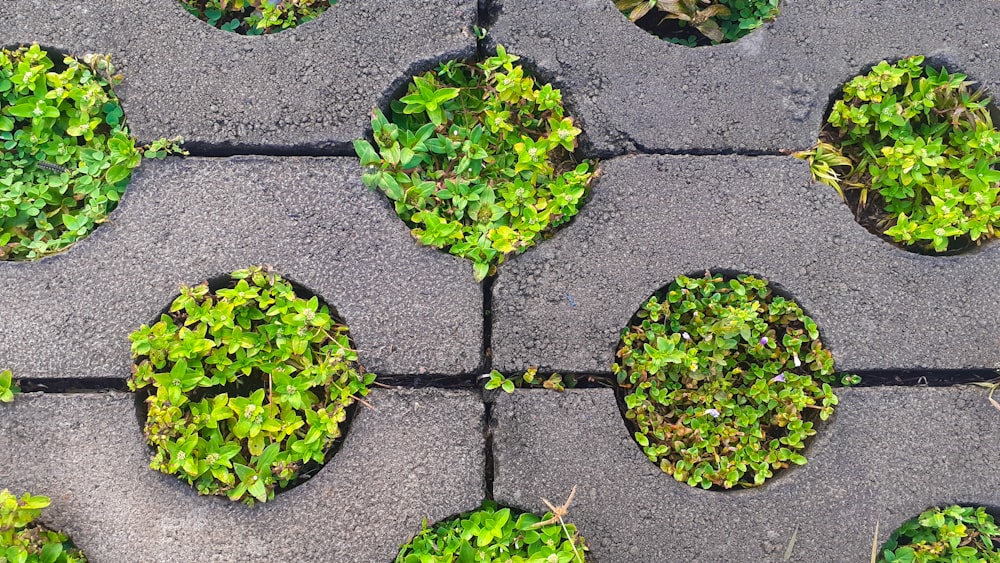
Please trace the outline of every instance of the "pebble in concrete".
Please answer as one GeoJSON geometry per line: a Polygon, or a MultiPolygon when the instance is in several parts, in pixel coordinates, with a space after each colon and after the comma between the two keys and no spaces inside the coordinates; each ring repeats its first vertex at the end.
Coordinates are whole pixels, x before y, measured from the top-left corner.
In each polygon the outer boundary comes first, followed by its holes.
{"type": "Polygon", "coordinates": [[[724,151],[757,152],[807,148],[814,143],[831,97],[843,83],[880,61],[922,53],[947,62],[950,69],[964,71],[994,94],[1000,92],[1000,58],[996,30],[1000,25],[1000,4],[992,0],[942,2],[935,0],[826,0],[782,2],[779,18],[738,41],[718,46],[694,48],[670,44],[629,22],[608,0],[495,0],[490,11],[495,16],[487,42],[500,44],[538,66],[538,75],[562,89],[569,110],[589,137],[590,149],[601,157],[624,152],[724,151]]]}
{"type": "Polygon", "coordinates": [[[579,487],[568,517],[588,540],[594,559],[603,563],[775,562],[779,561],[824,562],[869,560],[876,522],[880,522],[880,545],[897,526],[929,507],[962,503],[1000,507],[1000,465],[996,446],[1000,441],[1000,413],[987,402],[986,391],[976,388],[881,388],[839,389],[841,402],[834,417],[822,427],[806,452],[808,464],[779,474],[761,488],[727,492],[705,491],[678,482],[647,460],[627,431],[611,390],[576,390],[559,393],[520,390],[511,395],[501,394],[493,409],[495,460],[495,493],[496,501],[531,510],[545,510],[539,496],[560,503],[575,485],[579,487]],[[794,536],[790,559],[784,556],[794,536]]]}
{"type": "Polygon", "coordinates": [[[377,3],[341,1],[312,22],[268,36],[250,37],[216,29],[187,13],[178,0],[79,0],[70,5],[29,0],[4,0],[0,5],[0,46],[35,42],[74,54],[109,53],[126,80],[119,89],[131,131],[142,141],[182,135],[195,150],[231,153],[351,154],[350,143],[367,132],[371,108],[385,102],[395,86],[442,60],[475,55],[476,43],[472,30],[476,15],[476,2],[469,0],[432,0],[418,6],[404,0],[389,0],[377,3]]]}
{"type": "Polygon", "coordinates": [[[356,158],[283,158],[247,156],[224,159],[172,158],[165,161],[145,161],[137,171],[121,203],[104,225],[65,252],[36,262],[0,262],[0,336],[0,369],[12,369],[16,378],[127,378],[131,368],[128,335],[144,323],[154,322],[177,295],[180,284],[192,284],[261,263],[321,296],[347,323],[364,367],[379,374],[457,374],[474,372],[480,365],[482,344],[482,290],[474,281],[470,264],[433,249],[420,247],[381,195],[363,187],[356,158]]]}
{"type": "Polygon", "coordinates": [[[494,367],[510,374],[534,366],[550,371],[609,372],[623,327],[646,299],[678,276],[723,269],[761,276],[797,301],[818,324],[824,345],[832,351],[839,371],[921,368],[954,369],[992,369],[1000,359],[1000,301],[995,286],[1000,274],[1000,244],[988,243],[977,251],[950,257],[923,256],[897,248],[856,224],[849,209],[830,187],[812,181],[807,164],[791,157],[685,156],[631,156],[604,161],[602,173],[580,215],[544,244],[507,262],[496,280],[492,305],[494,367]]]}
{"type": "Polygon", "coordinates": [[[483,405],[476,392],[425,390],[374,390],[369,399],[375,410],[360,407],[340,451],[309,482],[277,495],[273,501],[251,507],[216,497],[199,497],[194,489],[175,478],[148,469],[150,454],[137,423],[133,397],[129,394],[39,394],[22,396],[0,409],[0,462],[5,486],[18,494],[27,491],[52,498],[52,506],[45,511],[43,522],[69,534],[92,562],[299,561],[368,563],[391,560],[425,518],[431,522],[475,508],[482,502],[484,487],[483,405]]]}

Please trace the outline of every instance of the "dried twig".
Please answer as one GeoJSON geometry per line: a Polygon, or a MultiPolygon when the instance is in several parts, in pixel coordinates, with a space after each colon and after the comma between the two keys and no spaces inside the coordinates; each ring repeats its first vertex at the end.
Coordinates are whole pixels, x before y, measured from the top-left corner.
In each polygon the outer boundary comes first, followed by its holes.
{"type": "Polygon", "coordinates": [[[564,533],[569,541],[574,553],[574,558],[581,563],[584,563],[584,559],[578,551],[574,539],[569,533],[563,518],[568,514],[568,509],[574,498],[576,493],[576,485],[574,485],[569,496],[565,502],[559,506],[555,506],[546,499],[541,497],[542,501],[548,508],[552,512],[553,516],[546,520],[536,523],[531,526],[532,529],[540,528],[554,523],[558,521],[562,528],[564,533]]]}

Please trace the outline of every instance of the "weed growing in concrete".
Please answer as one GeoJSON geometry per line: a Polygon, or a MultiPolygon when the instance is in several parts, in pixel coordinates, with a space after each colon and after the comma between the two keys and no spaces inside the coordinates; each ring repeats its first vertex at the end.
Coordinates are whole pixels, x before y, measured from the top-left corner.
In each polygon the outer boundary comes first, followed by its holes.
{"type": "Polygon", "coordinates": [[[338,0],[180,0],[185,9],[194,16],[220,29],[247,35],[269,34],[288,29],[307,22],[317,17],[330,7],[336,4],[338,0]]]}
{"type": "Polygon", "coordinates": [[[143,157],[161,157],[180,150],[176,145],[180,140],[161,140],[149,146],[137,147],[124,122],[122,109],[112,89],[121,79],[114,71],[108,56],[88,55],[82,62],[71,57],[54,60],[37,45],[0,51],[0,211],[0,260],[30,260],[60,251],[91,232],[116,206],[135,168],[143,157]]]}
{"type": "Polygon", "coordinates": [[[357,353],[351,347],[347,330],[315,296],[307,300],[296,295],[290,283],[261,267],[233,272],[230,286],[211,292],[207,283],[181,289],[181,294],[155,325],[143,326],[130,336],[136,364],[128,385],[133,391],[151,386],[144,434],[156,451],[150,466],[194,485],[201,494],[224,495],[251,504],[272,499],[276,490],[296,481],[306,464],[322,464],[328,451],[340,434],[349,406],[367,394],[375,374],[366,374],[357,366],[357,353]]]}
{"type": "Polygon", "coordinates": [[[50,499],[42,496],[33,496],[26,493],[19,499],[8,490],[3,488],[0,492],[0,561],[15,563],[86,563],[86,558],[70,541],[66,535],[48,529],[35,521],[43,509],[50,505],[50,499]]]}
{"type": "Polygon", "coordinates": [[[9,370],[0,371],[0,403],[8,403],[14,401],[14,396],[20,393],[20,388],[14,380],[12,372],[9,370]]]}
{"type": "Polygon", "coordinates": [[[879,563],[991,563],[1000,561],[1000,530],[993,517],[982,508],[952,506],[945,508],[931,508],[916,518],[906,522],[892,534],[882,550],[879,563]]]}
{"type": "MultiPolygon", "coordinates": [[[[612,367],[624,396],[627,418],[635,430],[634,436],[650,460],[679,481],[704,488],[760,485],[778,469],[807,463],[801,452],[807,438],[815,434],[813,418],[828,419],[837,403],[831,384],[835,383],[832,354],[821,345],[817,325],[792,301],[773,294],[766,281],[745,274],[729,279],[707,273],[703,278],[678,277],[664,294],[651,297],[636,314],[636,323],[623,331],[618,363],[612,367]]],[[[842,383],[857,383],[857,378],[846,376],[842,383]]]]}
{"type": "Polygon", "coordinates": [[[834,187],[855,209],[860,223],[900,244],[935,253],[955,250],[993,238],[1000,223],[1000,169],[1000,132],[994,127],[988,106],[990,102],[962,75],[924,65],[924,58],[916,55],[891,64],[883,60],[866,75],[858,76],[845,85],[843,95],[834,104],[816,148],[796,155],[809,161],[816,179],[834,187]]]}
{"type": "Polygon", "coordinates": [[[554,373],[546,377],[539,376],[536,368],[530,368],[520,375],[515,375],[509,378],[496,370],[492,370],[488,377],[483,387],[487,390],[501,389],[508,393],[512,393],[517,388],[543,388],[558,391],[562,391],[568,388],[574,388],[578,382],[576,376],[571,374],[564,376],[558,373],[554,373]]]}
{"type": "Polygon", "coordinates": [[[377,109],[373,111],[372,128],[378,151],[366,140],[355,141],[355,149],[367,171],[362,178],[367,186],[380,189],[394,202],[396,212],[412,229],[413,234],[419,241],[473,261],[476,281],[482,280],[512,253],[525,251],[576,215],[587,194],[595,165],[591,161],[577,163],[573,156],[580,130],[565,116],[560,92],[547,84],[540,88],[515,61],[519,59],[497,46],[497,55],[477,64],[450,61],[412,80],[406,95],[392,103],[392,122],[377,109]]]}
{"type": "Polygon", "coordinates": [[[780,0],[615,0],[616,7],[632,21],[670,42],[690,46],[725,43],[735,41],[777,17],[780,0]]]}
{"type": "Polygon", "coordinates": [[[487,500],[479,510],[437,524],[432,528],[424,521],[422,531],[402,547],[395,560],[396,563],[414,563],[456,561],[466,563],[504,561],[542,563],[550,561],[564,563],[583,563],[587,547],[574,526],[563,521],[568,503],[541,517],[530,513],[516,515],[508,508],[501,508],[487,500]]]}

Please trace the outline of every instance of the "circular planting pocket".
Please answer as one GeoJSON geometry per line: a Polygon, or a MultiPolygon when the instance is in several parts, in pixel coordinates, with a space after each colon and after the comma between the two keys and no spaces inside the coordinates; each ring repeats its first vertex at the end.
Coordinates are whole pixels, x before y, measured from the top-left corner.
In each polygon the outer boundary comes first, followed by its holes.
{"type": "Polygon", "coordinates": [[[459,561],[463,563],[505,561],[584,563],[586,548],[583,538],[578,534],[574,525],[566,523],[550,512],[541,517],[530,513],[515,513],[509,508],[500,508],[494,503],[487,500],[479,510],[440,522],[428,529],[425,521],[423,530],[401,548],[395,563],[422,563],[428,561],[459,561]]]}
{"type": "Polygon", "coordinates": [[[201,494],[223,495],[251,504],[272,499],[275,491],[293,485],[319,469],[340,437],[351,406],[368,391],[375,375],[362,372],[346,328],[315,295],[308,299],[297,295],[291,283],[260,267],[235,272],[224,286],[216,288],[207,283],[183,289],[159,322],[141,328],[130,336],[136,364],[128,384],[133,391],[148,388],[145,434],[155,453],[150,466],[194,485],[201,494]]]}
{"type": "Polygon", "coordinates": [[[646,31],[669,42],[691,47],[726,43],[738,40],[764,24],[775,19],[779,12],[779,0],[673,0],[669,1],[647,0],[615,0],[615,6],[633,22],[646,31]]]}
{"type": "Polygon", "coordinates": [[[925,65],[923,56],[914,56],[892,64],[882,61],[866,75],[858,76],[844,86],[842,96],[834,102],[815,148],[796,155],[809,161],[815,178],[835,188],[855,212],[856,220],[870,231],[910,250],[935,254],[954,253],[995,237],[1000,226],[1000,203],[996,200],[1000,189],[1000,132],[994,127],[988,101],[964,76],[925,65]]]}
{"type": "Polygon", "coordinates": [[[50,530],[35,520],[50,503],[50,498],[25,494],[19,499],[4,488],[0,493],[0,560],[7,562],[86,563],[86,558],[73,544],[65,534],[50,530]]]}
{"type": "Polygon", "coordinates": [[[332,6],[336,4],[338,0],[179,0],[184,8],[191,14],[216,28],[245,35],[258,35],[274,33],[300,25],[316,18],[332,6]]]}
{"type": "Polygon", "coordinates": [[[1000,561],[1000,530],[993,517],[983,508],[952,506],[944,509],[933,508],[926,511],[918,517],[908,521],[895,531],[883,547],[878,562],[883,563],[917,562],[922,563],[991,563],[1000,561]]]}
{"type": "MultiPolygon", "coordinates": [[[[835,381],[832,355],[821,344],[817,327],[795,302],[775,294],[766,281],[745,274],[730,278],[706,273],[703,278],[678,277],[666,290],[651,297],[634,316],[630,326],[623,331],[618,363],[613,366],[626,421],[647,457],[679,481],[706,489],[758,486],[777,470],[807,463],[802,453],[807,439],[815,434],[814,419],[828,419],[838,401],[831,386],[835,381]]],[[[855,383],[857,378],[847,376],[843,383],[855,383]]]]}
{"type": "Polygon", "coordinates": [[[373,111],[372,128],[378,150],[367,141],[357,140],[354,146],[363,166],[369,167],[363,177],[366,186],[380,188],[394,203],[396,211],[421,243],[439,248],[472,261],[477,282],[491,273],[509,254],[526,250],[576,215],[587,194],[594,171],[594,162],[576,160],[573,153],[580,131],[564,113],[560,91],[547,84],[539,87],[500,45],[496,55],[479,64],[451,61],[413,79],[402,98],[391,102],[391,123],[378,108],[373,111]]]}
{"type": "Polygon", "coordinates": [[[37,45],[0,51],[0,260],[33,260],[62,250],[91,232],[115,208],[143,155],[160,157],[169,152],[181,152],[172,141],[159,140],[146,147],[137,147],[124,122],[122,109],[111,87],[122,79],[115,75],[108,56],[87,55],[82,62],[72,57],[52,57],[37,45]]]}

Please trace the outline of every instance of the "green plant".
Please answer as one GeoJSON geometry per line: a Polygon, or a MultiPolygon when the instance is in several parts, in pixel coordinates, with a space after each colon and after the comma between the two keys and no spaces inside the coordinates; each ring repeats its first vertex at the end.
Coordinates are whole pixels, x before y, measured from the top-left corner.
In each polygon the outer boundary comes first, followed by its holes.
{"type": "Polygon", "coordinates": [[[338,0],[179,0],[188,12],[213,26],[223,30],[249,35],[258,35],[272,33],[297,26],[316,18],[330,7],[336,4],[338,0]]]}
{"type": "Polygon", "coordinates": [[[48,529],[33,521],[40,515],[42,510],[50,505],[50,499],[42,496],[33,496],[26,493],[19,499],[4,488],[0,493],[0,563],[86,563],[86,559],[79,549],[75,548],[66,535],[48,529]]]}
{"type": "Polygon", "coordinates": [[[952,506],[945,508],[931,508],[915,518],[906,522],[892,534],[883,548],[879,562],[888,563],[1000,563],[1000,530],[993,517],[982,508],[952,506]]]}
{"type": "Polygon", "coordinates": [[[479,64],[450,61],[412,80],[406,95],[392,103],[392,123],[377,109],[373,110],[372,128],[378,151],[366,140],[355,140],[355,149],[366,171],[363,177],[365,185],[381,189],[394,203],[396,212],[412,229],[413,235],[426,245],[447,249],[451,254],[472,260],[476,280],[483,280],[508,254],[525,251],[575,216],[588,192],[594,165],[588,161],[577,164],[572,156],[580,130],[564,115],[560,92],[547,84],[539,87],[500,45],[496,55],[479,64]]]}
{"type": "Polygon", "coordinates": [[[424,520],[422,531],[402,547],[395,560],[396,563],[473,563],[478,562],[489,563],[503,561],[514,563],[583,563],[586,547],[583,538],[579,536],[574,525],[562,521],[567,504],[541,517],[530,513],[516,515],[508,508],[499,508],[494,502],[486,501],[480,509],[437,524],[431,529],[424,520]]]}
{"type": "Polygon", "coordinates": [[[577,376],[570,374],[564,376],[558,373],[554,373],[547,376],[539,376],[535,367],[527,369],[523,375],[516,375],[508,378],[496,370],[492,370],[484,386],[486,390],[500,389],[511,394],[517,387],[542,388],[558,391],[562,391],[568,388],[574,388],[577,383],[577,376]]]}
{"type": "Polygon", "coordinates": [[[36,44],[12,50],[0,50],[0,260],[34,259],[60,251],[92,231],[116,206],[135,168],[144,155],[162,157],[168,152],[182,152],[177,145],[181,139],[158,141],[155,146],[137,147],[124,122],[123,111],[112,89],[121,79],[114,71],[108,56],[88,55],[81,61],[67,56],[56,62],[36,44]]]}
{"type": "Polygon", "coordinates": [[[13,401],[14,396],[20,393],[20,388],[13,379],[13,373],[9,370],[0,371],[0,403],[8,403],[13,401]]]}
{"type": "Polygon", "coordinates": [[[940,253],[995,237],[1000,221],[1000,169],[1000,132],[993,126],[988,102],[962,74],[953,74],[924,65],[923,56],[913,56],[892,64],[882,61],[867,74],[856,77],[845,85],[842,97],[835,102],[815,148],[796,155],[809,160],[816,178],[834,187],[853,206],[861,223],[901,244],[940,253]]]}
{"type": "MultiPolygon", "coordinates": [[[[773,294],[766,281],[745,274],[729,279],[707,273],[703,278],[678,277],[663,295],[654,295],[638,310],[636,324],[623,330],[619,361],[612,367],[625,398],[626,417],[635,428],[635,438],[649,458],[679,481],[705,488],[761,485],[777,469],[807,463],[801,452],[808,437],[814,435],[813,413],[826,420],[838,402],[830,384],[835,382],[832,354],[822,346],[816,324],[792,301],[773,294]]],[[[844,376],[843,384],[857,383],[856,376],[844,376]]]]}
{"type": "Polygon", "coordinates": [[[712,44],[731,42],[739,39],[765,23],[776,19],[779,9],[779,0],[615,0],[616,7],[632,21],[636,22],[648,14],[662,16],[652,27],[650,31],[673,43],[695,46],[704,42],[702,37],[712,44]]]}
{"type": "Polygon", "coordinates": [[[156,450],[150,466],[194,485],[201,494],[227,495],[231,500],[265,501],[273,498],[274,490],[292,483],[309,464],[321,464],[340,432],[349,406],[366,394],[375,377],[357,368],[357,353],[351,347],[346,326],[337,322],[316,297],[306,299],[296,296],[290,283],[261,267],[234,272],[228,287],[211,292],[207,283],[181,289],[181,294],[155,325],[143,326],[130,336],[136,366],[128,384],[133,391],[152,385],[144,434],[156,450]]]}

